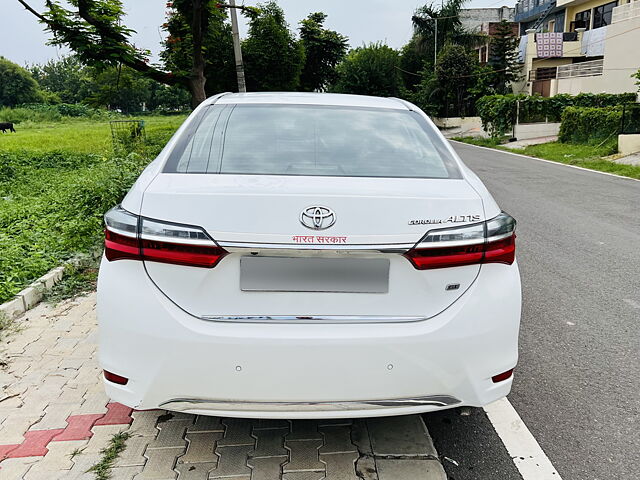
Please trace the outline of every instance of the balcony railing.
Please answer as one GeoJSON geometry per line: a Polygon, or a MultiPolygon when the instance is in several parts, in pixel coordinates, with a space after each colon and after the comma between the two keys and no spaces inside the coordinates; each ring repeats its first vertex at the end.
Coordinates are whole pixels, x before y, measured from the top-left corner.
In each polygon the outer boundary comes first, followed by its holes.
{"type": "Polygon", "coordinates": [[[557,67],[557,79],[578,77],[597,76],[603,74],[603,61],[602,59],[596,60],[572,64],[557,67]]]}
{"type": "Polygon", "coordinates": [[[557,76],[557,67],[545,67],[541,68],[530,70],[529,75],[529,81],[535,81],[555,79],[557,76]]]}
{"type": "Polygon", "coordinates": [[[615,7],[612,12],[612,23],[616,23],[640,16],[640,0],[636,0],[631,3],[629,3],[615,7]]]}
{"type": "Polygon", "coordinates": [[[550,3],[555,3],[555,0],[520,0],[515,6],[515,16],[514,21],[517,22],[524,21],[532,18],[540,14],[545,11],[550,3]]]}

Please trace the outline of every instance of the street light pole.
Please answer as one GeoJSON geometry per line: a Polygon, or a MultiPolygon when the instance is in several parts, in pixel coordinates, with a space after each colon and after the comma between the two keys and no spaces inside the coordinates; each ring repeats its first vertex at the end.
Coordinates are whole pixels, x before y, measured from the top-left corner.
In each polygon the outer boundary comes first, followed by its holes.
{"type": "Polygon", "coordinates": [[[235,0],[229,0],[231,21],[232,25],[232,32],[236,69],[237,74],[238,90],[239,92],[244,93],[247,91],[246,86],[245,76],[239,32],[235,0]]]}

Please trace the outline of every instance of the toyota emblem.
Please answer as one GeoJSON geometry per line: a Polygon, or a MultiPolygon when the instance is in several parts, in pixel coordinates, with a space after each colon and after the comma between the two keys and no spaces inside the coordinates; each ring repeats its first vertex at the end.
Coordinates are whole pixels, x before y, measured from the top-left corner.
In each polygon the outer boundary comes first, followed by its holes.
{"type": "Polygon", "coordinates": [[[326,207],[320,206],[310,206],[303,210],[300,215],[300,222],[307,228],[315,230],[324,230],[329,228],[335,224],[336,220],[336,215],[334,211],[326,207]]]}

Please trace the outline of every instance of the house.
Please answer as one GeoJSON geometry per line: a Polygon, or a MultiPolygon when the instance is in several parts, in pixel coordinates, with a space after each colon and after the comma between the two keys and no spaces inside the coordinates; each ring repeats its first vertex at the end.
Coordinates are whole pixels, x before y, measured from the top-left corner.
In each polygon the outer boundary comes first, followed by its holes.
{"type": "Polygon", "coordinates": [[[482,8],[462,9],[460,15],[460,20],[465,29],[471,32],[479,33],[483,33],[487,35],[487,40],[485,44],[476,48],[480,62],[485,63],[489,61],[490,53],[490,37],[494,35],[497,26],[502,20],[506,20],[512,24],[513,29],[515,36],[519,35],[517,22],[513,24],[516,10],[514,7],[503,6],[496,8],[482,8]]]}
{"type": "Polygon", "coordinates": [[[523,64],[524,80],[513,88],[518,93],[537,93],[547,97],[562,93],[576,94],[584,92],[599,93],[620,93],[636,91],[635,79],[630,76],[640,68],[640,54],[634,50],[640,43],[640,0],[521,0],[517,3],[514,20],[520,23],[521,42],[520,53],[523,64]]]}

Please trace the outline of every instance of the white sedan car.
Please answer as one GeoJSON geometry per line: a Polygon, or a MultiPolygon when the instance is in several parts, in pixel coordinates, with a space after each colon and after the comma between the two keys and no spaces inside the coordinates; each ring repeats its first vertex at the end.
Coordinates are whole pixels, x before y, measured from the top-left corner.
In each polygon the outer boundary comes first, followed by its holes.
{"type": "Polygon", "coordinates": [[[329,94],[259,93],[219,95],[206,101],[195,110],[156,159],[146,169],[121,204],[105,214],[106,239],[98,286],[99,352],[107,392],[113,400],[138,409],[159,408],[196,414],[258,418],[326,418],[399,415],[490,403],[509,394],[517,358],[521,300],[520,276],[515,259],[515,220],[501,210],[476,175],[467,168],[425,114],[415,106],[398,99],[329,94]]]}

